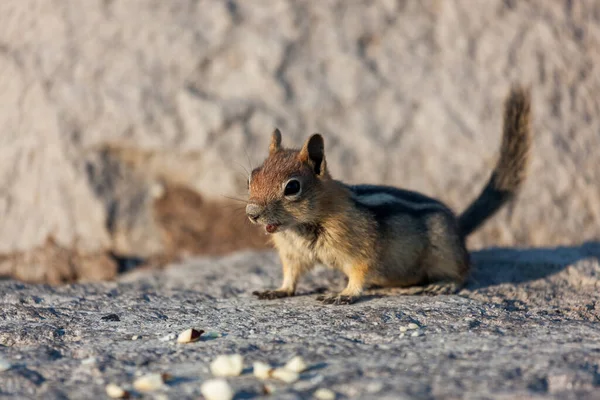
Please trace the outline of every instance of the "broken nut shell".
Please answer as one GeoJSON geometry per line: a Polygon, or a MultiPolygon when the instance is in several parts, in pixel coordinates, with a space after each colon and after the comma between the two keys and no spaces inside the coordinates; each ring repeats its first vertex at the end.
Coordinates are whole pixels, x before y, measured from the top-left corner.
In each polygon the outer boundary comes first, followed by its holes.
{"type": "Polygon", "coordinates": [[[190,328],[180,333],[177,338],[177,342],[180,343],[188,343],[198,341],[201,336],[204,332],[203,330],[197,330],[193,328],[190,328]]]}

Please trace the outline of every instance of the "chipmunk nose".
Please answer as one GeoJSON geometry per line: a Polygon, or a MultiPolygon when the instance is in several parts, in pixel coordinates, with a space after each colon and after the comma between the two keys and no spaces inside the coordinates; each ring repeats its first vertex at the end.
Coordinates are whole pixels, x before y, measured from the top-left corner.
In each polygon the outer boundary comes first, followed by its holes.
{"type": "Polygon", "coordinates": [[[256,222],[260,216],[261,212],[263,211],[263,207],[260,206],[256,204],[250,203],[246,205],[246,213],[249,218],[253,221],[256,222]]]}

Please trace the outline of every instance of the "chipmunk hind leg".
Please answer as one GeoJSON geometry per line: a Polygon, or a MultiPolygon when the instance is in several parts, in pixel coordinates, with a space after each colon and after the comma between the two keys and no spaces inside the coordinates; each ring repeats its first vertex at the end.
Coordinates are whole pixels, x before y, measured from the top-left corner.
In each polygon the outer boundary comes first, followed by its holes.
{"type": "Polygon", "coordinates": [[[455,261],[444,259],[438,254],[435,254],[427,258],[423,265],[428,269],[428,274],[422,278],[419,282],[414,285],[405,287],[394,288],[393,292],[398,294],[407,295],[417,295],[421,294],[430,295],[454,294],[464,287],[466,280],[466,275],[460,271],[465,270],[465,264],[455,261]]]}
{"type": "Polygon", "coordinates": [[[457,222],[452,215],[438,215],[433,217],[428,221],[429,245],[422,260],[425,277],[422,293],[439,294],[447,294],[456,293],[464,284],[468,276],[470,269],[470,257],[465,245],[464,238],[459,234],[457,222]]]}

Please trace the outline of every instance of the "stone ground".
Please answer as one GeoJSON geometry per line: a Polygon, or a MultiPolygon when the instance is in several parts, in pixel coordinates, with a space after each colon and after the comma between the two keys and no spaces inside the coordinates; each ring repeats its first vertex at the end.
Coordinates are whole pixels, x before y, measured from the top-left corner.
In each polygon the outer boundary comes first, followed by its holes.
{"type": "Polygon", "coordinates": [[[345,282],[335,271],[319,268],[303,280],[298,297],[268,302],[253,299],[252,290],[276,286],[281,276],[276,255],[271,252],[244,252],[221,258],[188,259],[165,270],[133,270],[115,282],[70,284],[61,286],[31,285],[9,280],[0,281],[0,357],[13,366],[0,374],[0,397],[60,399],[105,398],[104,385],[113,381],[129,389],[137,374],[149,372],[169,372],[175,379],[154,394],[133,394],[142,398],[201,399],[200,385],[211,376],[207,365],[219,354],[241,353],[244,357],[246,370],[241,377],[227,379],[236,391],[236,399],[265,398],[297,399],[310,397],[318,387],[334,389],[339,398],[371,399],[496,398],[600,398],[600,243],[587,243],[578,247],[528,250],[492,249],[473,253],[475,267],[471,283],[457,295],[441,296],[402,295],[393,291],[370,291],[363,301],[350,306],[324,306],[315,300],[319,288],[340,289],[345,282]],[[295,384],[273,383],[277,391],[269,396],[262,395],[262,384],[251,375],[252,362],[259,360],[278,365],[299,354],[311,365],[295,384]],[[182,345],[159,338],[193,327],[223,333],[222,337],[182,345]],[[401,335],[400,328],[412,322],[420,325],[419,336],[401,335]]]}
{"type": "Polygon", "coordinates": [[[299,146],[314,131],[324,134],[327,162],[333,177],[350,183],[390,184],[439,198],[460,213],[484,186],[497,156],[501,135],[502,103],[512,82],[531,86],[534,140],[530,173],[513,213],[504,209],[469,240],[473,249],[494,246],[540,246],[577,245],[584,240],[600,240],[600,168],[597,151],[600,141],[600,0],[353,0],[166,0],[1,0],[0,5],[0,245],[0,276],[37,284],[113,279],[122,266],[112,258],[163,258],[175,250],[202,256],[263,246],[249,232],[251,228],[230,230],[246,218],[237,215],[232,197],[245,198],[247,173],[265,157],[272,128],[281,128],[284,146],[299,146]]]}

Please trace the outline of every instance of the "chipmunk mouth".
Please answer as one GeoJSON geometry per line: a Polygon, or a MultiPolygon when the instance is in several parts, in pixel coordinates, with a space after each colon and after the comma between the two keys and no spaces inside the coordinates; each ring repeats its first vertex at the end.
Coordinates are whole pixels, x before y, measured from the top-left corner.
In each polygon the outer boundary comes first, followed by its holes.
{"type": "Polygon", "coordinates": [[[280,226],[280,224],[268,224],[264,226],[267,233],[271,234],[277,232],[280,226]]]}

